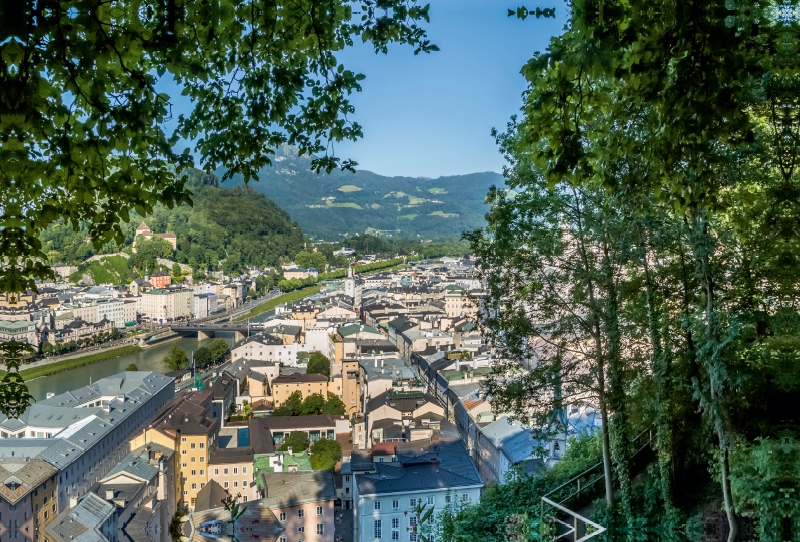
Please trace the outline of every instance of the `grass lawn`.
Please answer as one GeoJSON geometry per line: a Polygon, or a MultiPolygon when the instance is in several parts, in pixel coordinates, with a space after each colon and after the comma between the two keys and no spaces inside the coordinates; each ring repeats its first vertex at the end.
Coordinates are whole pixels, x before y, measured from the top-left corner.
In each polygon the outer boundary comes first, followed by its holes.
{"type": "Polygon", "coordinates": [[[433,194],[446,194],[449,192],[443,188],[433,187],[434,188],[429,188],[428,191],[429,192],[433,194]]]}
{"type": "Polygon", "coordinates": [[[408,195],[409,199],[409,205],[417,205],[425,202],[425,199],[419,197],[408,195]]]}
{"type": "Polygon", "coordinates": [[[407,219],[411,220],[415,219],[418,215],[419,214],[408,214],[404,215],[400,215],[399,218],[407,219]]]}
{"type": "Polygon", "coordinates": [[[352,208],[359,209],[363,208],[357,204],[353,202],[335,203],[330,200],[326,200],[326,206],[330,208],[333,207],[352,208]]]}
{"type": "Polygon", "coordinates": [[[441,210],[437,210],[429,214],[432,216],[440,216],[445,218],[452,217],[456,217],[460,215],[453,213],[445,213],[441,210]]]}
{"type": "Polygon", "coordinates": [[[351,185],[347,184],[349,185],[344,185],[338,188],[339,191],[346,192],[353,192],[363,190],[359,187],[354,185],[351,185]]]}
{"type": "Polygon", "coordinates": [[[303,288],[283,294],[254,308],[248,313],[236,319],[235,321],[243,321],[261,314],[270,310],[283,303],[295,301],[317,293],[321,290],[320,284],[303,288]]]}
{"type": "MultiPolygon", "coordinates": [[[[137,345],[127,345],[122,347],[98,352],[66,360],[56,362],[27,369],[23,369],[20,373],[23,379],[28,380],[64,371],[93,363],[134,353],[142,349],[137,345]]],[[[6,371],[0,371],[0,378],[6,375],[6,371]]]]}

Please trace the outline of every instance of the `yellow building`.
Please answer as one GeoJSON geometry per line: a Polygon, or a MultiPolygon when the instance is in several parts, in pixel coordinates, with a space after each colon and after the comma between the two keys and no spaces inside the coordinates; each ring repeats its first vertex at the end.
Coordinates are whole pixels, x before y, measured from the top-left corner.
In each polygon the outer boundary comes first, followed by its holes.
{"type": "Polygon", "coordinates": [[[315,374],[291,374],[278,376],[272,381],[273,403],[275,407],[286,401],[291,394],[296,391],[300,391],[303,399],[315,393],[322,395],[327,398],[328,379],[325,375],[315,374]]]}
{"type": "Polygon", "coordinates": [[[208,462],[218,444],[219,422],[218,418],[210,418],[212,393],[211,389],[193,392],[174,401],[142,434],[131,440],[131,448],[137,448],[149,442],[153,442],[169,447],[176,452],[176,494],[179,505],[193,510],[199,490],[208,482],[208,462]]]}

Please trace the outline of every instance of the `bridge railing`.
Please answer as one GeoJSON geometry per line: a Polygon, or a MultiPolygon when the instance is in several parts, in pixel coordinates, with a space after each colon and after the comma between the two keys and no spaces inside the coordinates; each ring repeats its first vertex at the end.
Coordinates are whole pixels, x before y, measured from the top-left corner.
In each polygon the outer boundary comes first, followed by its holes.
{"type": "MultiPolygon", "coordinates": [[[[539,527],[540,531],[540,540],[550,542],[558,540],[570,540],[577,542],[588,540],[606,531],[606,528],[573,511],[585,506],[598,496],[599,490],[604,489],[604,477],[603,462],[601,461],[551,491],[542,497],[541,502],[539,527]]],[[[653,428],[651,427],[638,434],[632,441],[634,451],[630,458],[632,466],[643,458],[645,451],[652,449],[654,435],[653,428]]]]}

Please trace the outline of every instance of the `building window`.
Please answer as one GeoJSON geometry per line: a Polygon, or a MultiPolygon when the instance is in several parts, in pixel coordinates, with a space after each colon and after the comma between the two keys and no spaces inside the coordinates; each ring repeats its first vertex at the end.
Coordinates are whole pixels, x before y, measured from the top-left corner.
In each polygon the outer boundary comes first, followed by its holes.
{"type": "Polygon", "coordinates": [[[223,486],[223,487],[227,489],[228,487],[229,489],[229,483],[228,481],[224,481],[223,486]]]}
{"type": "Polygon", "coordinates": [[[190,462],[195,462],[196,458],[195,456],[192,456],[190,460],[190,462]]]}
{"type": "Polygon", "coordinates": [[[279,540],[281,542],[287,542],[287,537],[285,536],[281,536],[279,540]]]}
{"type": "Polygon", "coordinates": [[[399,500],[396,500],[396,499],[392,501],[392,508],[394,509],[398,509],[399,507],[399,500]]]}
{"type": "Polygon", "coordinates": [[[196,500],[197,500],[196,498],[192,498],[191,501],[191,505],[193,508],[196,504],[196,500]]]}
{"type": "Polygon", "coordinates": [[[182,468],[187,468],[188,464],[184,462],[182,464],[182,468]]]}
{"type": "Polygon", "coordinates": [[[400,540],[399,539],[399,530],[392,530],[391,536],[391,540],[396,541],[400,540]]]}
{"type": "Polygon", "coordinates": [[[44,519],[47,520],[49,516],[48,512],[46,509],[44,512],[44,519]]]}
{"type": "Polygon", "coordinates": [[[186,451],[185,449],[181,451],[182,455],[186,455],[188,454],[187,449],[186,451]]]}
{"type": "Polygon", "coordinates": [[[446,504],[449,504],[451,502],[451,498],[450,494],[446,494],[444,498],[446,504]]]}
{"type": "Polygon", "coordinates": [[[381,539],[382,537],[382,520],[378,519],[379,520],[374,520],[374,538],[377,539],[381,539]]]}
{"type": "Polygon", "coordinates": [[[433,505],[434,503],[434,496],[428,496],[427,499],[427,504],[429,505],[433,505]]]}
{"type": "Polygon", "coordinates": [[[200,444],[199,442],[199,449],[204,449],[205,443],[201,442],[200,444]]]}
{"type": "Polygon", "coordinates": [[[301,519],[305,517],[304,514],[304,509],[298,509],[298,518],[302,518],[301,519]]]}
{"type": "Polygon", "coordinates": [[[205,456],[200,456],[200,458],[199,462],[205,462],[205,456]]]}
{"type": "Polygon", "coordinates": [[[243,501],[243,502],[247,502],[247,500],[248,500],[246,495],[242,497],[243,501]]]}
{"type": "Polygon", "coordinates": [[[196,476],[196,470],[191,470],[191,476],[196,476]]]}
{"type": "Polygon", "coordinates": [[[190,444],[190,449],[194,450],[196,448],[196,444],[194,442],[190,444]]]}
{"type": "Polygon", "coordinates": [[[382,463],[384,462],[385,458],[383,457],[379,457],[379,462],[382,463]]]}
{"type": "Polygon", "coordinates": [[[297,531],[302,533],[306,531],[305,530],[304,526],[301,526],[297,528],[297,531]]]}
{"type": "Polygon", "coordinates": [[[350,481],[350,476],[348,475],[349,476],[345,476],[345,481],[348,482],[350,481]]]}
{"type": "Polygon", "coordinates": [[[247,480],[242,480],[242,488],[246,488],[248,485],[248,484],[247,480]]]}
{"type": "Polygon", "coordinates": [[[391,519],[391,525],[393,529],[399,529],[400,523],[400,519],[397,517],[391,519]]]}
{"type": "Polygon", "coordinates": [[[320,523],[316,524],[316,534],[319,535],[323,535],[324,533],[324,524],[320,523]]]}
{"type": "Polygon", "coordinates": [[[417,506],[417,499],[415,498],[411,498],[409,501],[410,507],[413,508],[417,506]]]}
{"type": "Polygon", "coordinates": [[[247,467],[245,466],[243,467],[242,468],[242,474],[247,474],[247,467]]]}
{"type": "Polygon", "coordinates": [[[316,515],[318,516],[322,516],[323,514],[323,507],[321,506],[317,506],[316,509],[316,515]]]}
{"type": "Polygon", "coordinates": [[[214,475],[217,476],[219,475],[219,470],[220,469],[216,468],[214,470],[214,475]]]}
{"type": "Polygon", "coordinates": [[[287,518],[287,516],[286,512],[280,512],[279,519],[280,522],[285,522],[287,518]]]}
{"type": "Polygon", "coordinates": [[[381,510],[381,502],[379,501],[375,501],[374,504],[374,510],[378,511],[381,510]]]}
{"type": "Polygon", "coordinates": [[[183,496],[187,496],[188,494],[188,490],[184,490],[183,494],[185,495],[183,496]]]}
{"type": "Polygon", "coordinates": [[[238,488],[238,481],[233,481],[233,486],[234,488],[238,488]]]}
{"type": "Polygon", "coordinates": [[[188,440],[187,439],[186,437],[182,437],[181,442],[184,443],[188,440]]]}
{"type": "Polygon", "coordinates": [[[200,472],[200,476],[204,476],[204,469],[201,469],[200,472]]]}
{"type": "Polygon", "coordinates": [[[233,469],[233,474],[236,475],[238,474],[238,469],[239,468],[235,467],[233,469]]]}
{"type": "Polygon", "coordinates": [[[197,484],[196,483],[192,483],[191,485],[191,489],[194,490],[198,489],[197,488],[197,484]]]}
{"type": "Polygon", "coordinates": [[[469,502],[470,500],[470,495],[467,493],[462,493],[461,498],[462,501],[469,502]]]}
{"type": "Polygon", "coordinates": [[[224,468],[223,470],[223,474],[226,475],[230,474],[229,473],[229,469],[228,468],[224,468]]]}

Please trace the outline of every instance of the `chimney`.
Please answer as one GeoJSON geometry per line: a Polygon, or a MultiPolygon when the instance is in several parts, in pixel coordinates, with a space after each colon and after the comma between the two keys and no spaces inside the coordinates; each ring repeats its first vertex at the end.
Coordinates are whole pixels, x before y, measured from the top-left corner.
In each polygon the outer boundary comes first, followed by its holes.
{"type": "Polygon", "coordinates": [[[115,493],[113,489],[107,489],[106,492],[106,500],[113,500],[115,495],[115,493]]]}
{"type": "Polygon", "coordinates": [[[76,496],[71,496],[70,499],[69,504],[70,502],[70,508],[73,508],[77,506],[78,502],[78,497],[76,496]]]}

